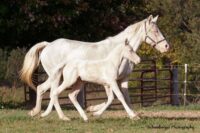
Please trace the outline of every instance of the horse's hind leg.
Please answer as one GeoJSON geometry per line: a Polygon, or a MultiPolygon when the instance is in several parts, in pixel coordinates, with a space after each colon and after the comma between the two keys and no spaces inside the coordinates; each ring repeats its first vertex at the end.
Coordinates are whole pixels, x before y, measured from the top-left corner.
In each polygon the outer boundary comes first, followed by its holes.
{"type": "MultiPolygon", "coordinates": [[[[67,71],[64,67],[63,74],[63,81],[61,85],[51,93],[51,97],[49,105],[50,106],[54,105],[56,110],[58,114],[60,119],[64,120],[68,120],[66,121],[70,120],[69,118],[64,115],[63,111],[62,111],[58,101],[58,96],[61,92],[67,88],[71,87],[77,80],[78,78],[76,69],[70,68],[72,69],[68,68],[67,71]]],[[[41,115],[44,116],[46,112],[45,112],[41,115]]]]}
{"type": "Polygon", "coordinates": [[[75,107],[78,111],[81,116],[84,120],[85,121],[89,120],[88,119],[84,111],[80,105],[77,100],[77,96],[80,91],[80,89],[81,89],[83,85],[82,81],[77,81],[77,82],[73,87],[72,89],[75,90],[73,92],[68,94],[69,98],[75,107]]]}
{"type": "Polygon", "coordinates": [[[50,87],[50,79],[48,78],[45,82],[38,86],[37,87],[37,93],[36,104],[34,108],[28,113],[30,116],[34,116],[38,114],[41,110],[41,104],[43,95],[50,87]]]}
{"type": "MultiPolygon", "coordinates": [[[[50,96],[50,98],[54,90],[58,88],[60,80],[61,72],[59,72],[55,75],[53,75],[55,76],[50,78],[52,79],[50,80],[51,84],[50,96]],[[52,78],[54,79],[53,81],[52,78]]],[[[46,116],[51,112],[53,108],[53,104],[50,104],[50,102],[47,108],[44,113],[41,114],[41,117],[45,117],[46,116]]]]}

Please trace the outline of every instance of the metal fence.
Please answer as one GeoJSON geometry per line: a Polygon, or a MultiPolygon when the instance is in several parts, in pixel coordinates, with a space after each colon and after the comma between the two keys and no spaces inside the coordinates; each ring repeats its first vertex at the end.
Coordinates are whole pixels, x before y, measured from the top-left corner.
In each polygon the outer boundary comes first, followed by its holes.
{"type": "MultiPolygon", "coordinates": [[[[168,66],[161,69],[156,64],[156,60],[143,60],[140,64],[135,67],[129,78],[129,92],[132,105],[133,104],[138,104],[142,106],[149,106],[155,104],[171,104],[173,103],[175,98],[171,96],[175,95],[173,89],[174,84],[173,79],[173,70],[171,66],[168,66]]],[[[79,95],[78,98],[83,107],[87,107],[92,104],[94,104],[93,105],[98,103],[105,102],[107,99],[104,88],[102,86],[91,84],[86,84],[85,87],[79,95]]],[[[28,87],[26,85],[24,88],[25,97],[25,101],[31,103],[29,102],[34,103],[35,101],[35,92],[28,87]]],[[[63,93],[59,98],[60,103],[64,105],[71,105],[71,103],[68,98],[67,96],[67,92],[70,91],[70,88],[63,92],[63,93]]],[[[37,70],[36,78],[34,79],[37,79],[37,84],[40,83],[45,80],[46,76],[45,76],[44,72],[39,71],[39,73],[37,70]]],[[[116,100],[112,103],[112,107],[121,105],[121,103],[117,100],[116,100]]],[[[47,92],[44,97],[43,100],[49,100],[49,92],[47,92]]]]}

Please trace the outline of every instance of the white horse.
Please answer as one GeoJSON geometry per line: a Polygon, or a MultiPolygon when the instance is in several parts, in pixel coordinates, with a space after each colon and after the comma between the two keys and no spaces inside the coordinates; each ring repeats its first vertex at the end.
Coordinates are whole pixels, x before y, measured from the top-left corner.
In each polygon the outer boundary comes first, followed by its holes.
{"type": "MultiPolygon", "coordinates": [[[[33,88],[35,88],[32,82],[32,75],[34,71],[38,66],[40,61],[44,69],[47,73],[50,78],[53,72],[57,65],[63,62],[63,60],[67,61],[73,59],[82,59],[95,60],[105,58],[108,54],[110,50],[111,50],[120,44],[124,42],[125,38],[129,40],[132,47],[134,51],[138,51],[137,50],[142,42],[145,42],[149,44],[154,48],[158,49],[161,53],[168,51],[169,45],[158,28],[156,24],[158,16],[154,18],[151,14],[148,18],[141,21],[135,24],[129,26],[123,31],[117,35],[112,37],[108,37],[108,38],[102,41],[94,43],[84,42],[66,39],[58,39],[50,43],[46,42],[42,42],[35,45],[29,50],[25,57],[24,63],[21,72],[21,79],[27,83],[27,84],[33,88]]],[[[28,113],[32,116],[38,114],[41,110],[41,103],[43,94],[50,88],[57,88],[59,85],[59,77],[53,81],[58,83],[52,85],[49,77],[45,82],[38,86],[37,87],[37,93],[36,106],[28,113]]],[[[126,59],[123,59],[121,64],[119,68],[119,72],[118,81],[122,88],[122,92],[126,95],[128,95],[128,79],[127,77],[130,72],[131,74],[133,64],[126,59]]],[[[92,111],[96,111],[103,107],[106,103],[103,103],[94,107],[92,111]]],[[[78,88],[83,87],[84,83],[83,82],[78,85],[80,86],[74,86],[78,88]]],[[[126,101],[130,101],[127,98],[126,101]]]]}
{"type": "MultiPolygon", "coordinates": [[[[136,116],[135,114],[130,108],[125,101],[125,100],[117,84],[118,74],[118,70],[120,66],[122,59],[125,58],[136,64],[140,63],[140,57],[134,52],[132,47],[129,45],[127,39],[126,42],[120,45],[113,49],[105,59],[97,60],[94,61],[88,60],[77,59],[65,62],[60,65],[59,64],[57,69],[56,67],[55,74],[51,77],[52,79],[52,84],[54,83],[54,79],[58,77],[55,76],[61,77],[59,73],[63,74],[63,81],[61,85],[53,91],[51,95],[51,99],[49,105],[47,109],[42,115],[43,117],[48,115],[51,111],[53,106],[54,105],[58,113],[60,119],[66,120],[70,120],[64,114],[61,109],[58,100],[58,95],[65,89],[70,87],[74,84],[79,80],[84,81],[91,82],[103,85],[108,87],[109,91],[111,91],[111,97],[109,97],[107,104],[101,109],[102,113],[111,103],[114,98],[112,91],[116,94],[117,98],[120,100],[128,114],[130,118],[132,118],[136,116]]],[[[74,90],[68,95],[70,99],[78,111],[85,121],[89,120],[88,119],[85,113],[79,104],[77,100],[77,96],[80,91],[81,88],[77,88],[79,89],[74,90]]]]}

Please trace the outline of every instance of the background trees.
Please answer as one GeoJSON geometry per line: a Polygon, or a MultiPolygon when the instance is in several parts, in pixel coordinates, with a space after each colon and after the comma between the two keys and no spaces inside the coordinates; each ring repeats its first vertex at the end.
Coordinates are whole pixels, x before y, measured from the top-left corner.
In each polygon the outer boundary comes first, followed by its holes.
{"type": "MultiPolygon", "coordinates": [[[[174,63],[200,63],[199,57],[200,57],[199,47],[200,41],[200,0],[166,0],[162,1],[158,0],[101,0],[97,1],[91,0],[26,0],[1,0],[0,5],[0,57],[1,70],[0,77],[1,79],[5,79],[6,75],[10,75],[11,71],[9,66],[14,65],[7,60],[12,57],[15,61],[17,57],[19,57],[18,64],[23,64],[19,61],[25,55],[17,53],[15,58],[11,52],[18,47],[18,52],[23,54],[22,47],[29,48],[36,43],[45,40],[52,41],[60,37],[85,41],[99,41],[109,36],[112,36],[118,33],[124,29],[129,25],[141,20],[145,18],[151,14],[160,16],[158,21],[158,25],[162,32],[166,37],[167,41],[171,44],[171,48],[170,52],[161,55],[161,54],[154,51],[145,44],[140,48],[139,55],[145,57],[157,57],[160,63],[165,62],[170,59],[174,63]]],[[[12,68],[21,68],[15,66],[12,68]]]]}

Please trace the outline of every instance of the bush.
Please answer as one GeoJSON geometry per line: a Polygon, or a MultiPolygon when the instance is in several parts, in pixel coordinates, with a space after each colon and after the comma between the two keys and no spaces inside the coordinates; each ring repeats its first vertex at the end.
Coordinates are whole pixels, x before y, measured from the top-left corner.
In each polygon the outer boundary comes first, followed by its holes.
{"type": "Polygon", "coordinates": [[[0,81],[3,81],[5,79],[6,71],[6,65],[7,61],[6,60],[7,56],[7,52],[4,51],[6,50],[0,49],[0,81]]]}
{"type": "Polygon", "coordinates": [[[24,48],[16,48],[18,49],[13,49],[10,53],[7,61],[6,76],[5,78],[10,82],[11,82],[13,87],[16,88],[16,87],[21,85],[21,83],[19,77],[19,72],[22,67],[24,58],[26,51],[26,49],[24,48]]]}

